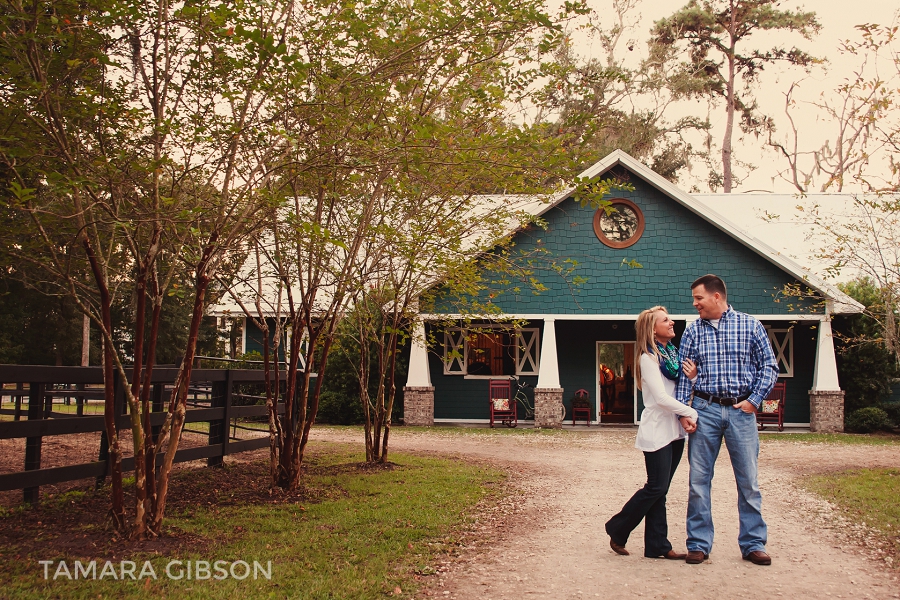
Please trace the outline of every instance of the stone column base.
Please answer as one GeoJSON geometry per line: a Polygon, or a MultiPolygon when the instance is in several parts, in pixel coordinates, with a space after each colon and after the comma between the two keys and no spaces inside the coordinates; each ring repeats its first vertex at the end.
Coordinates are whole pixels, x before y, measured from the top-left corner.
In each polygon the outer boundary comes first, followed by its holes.
{"type": "Polygon", "coordinates": [[[536,388],[534,391],[535,407],[534,424],[536,428],[561,428],[564,417],[563,394],[563,388],[536,388]]]}
{"type": "Polygon", "coordinates": [[[427,386],[425,387],[404,387],[404,424],[414,426],[434,426],[434,386],[427,386]]]}
{"type": "Polygon", "coordinates": [[[810,428],[811,432],[830,433],[839,433],[844,431],[844,391],[839,390],[835,391],[810,391],[810,428]]]}

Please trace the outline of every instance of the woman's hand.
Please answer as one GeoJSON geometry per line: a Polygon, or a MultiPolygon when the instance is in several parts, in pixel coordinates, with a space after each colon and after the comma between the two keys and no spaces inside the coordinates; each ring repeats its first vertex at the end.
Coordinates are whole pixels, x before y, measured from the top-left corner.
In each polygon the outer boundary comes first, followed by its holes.
{"type": "Polygon", "coordinates": [[[695,432],[697,428],[696,422],[688,417],[679,417],[679,420],[682,426],[686,433],[690,434],[695,432]]]}
{"type": "Polygon", "coordinates": [[[689,379],[693,380],[697,376],[698,370],[695,362],[690,359],[684,359],[682,362],[682,368],[684,373],[689,379]]]}

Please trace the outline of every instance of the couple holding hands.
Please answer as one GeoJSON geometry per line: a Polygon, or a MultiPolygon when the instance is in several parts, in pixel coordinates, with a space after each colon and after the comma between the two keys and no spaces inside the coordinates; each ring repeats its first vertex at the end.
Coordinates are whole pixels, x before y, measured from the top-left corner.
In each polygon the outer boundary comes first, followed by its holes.
{"type": "Polygon", "coordinates": [[[737,485],[740,528],[738,542],[743,559],[762,566],[772,564],[766,551],[767,529],[761,513],[761,496],[757,480],[759,441],[755,414],[776,383],[778,366],[765,329],[757,319],[734,310],[728,303],[725,283],[715,275],[704,275],[691,284],[693,303],[700,318],[689,325],[682,337],[680,350],[673,345],[674,324],[664,307],[658,306],[642,311],[636,322],[637,357],[634,375],[645,402],[635,446],[644,452],[647,481],[605,525],[612,550],[621,555],[629,555],[624,545],[641,520],[645,520],[644,557],[683,560],[690,564],[700,564],[709,557],[714,535],[711,508],[711,486],[714,468],[723,438],[729,453],[737,485]],[[690,471],[687,517],[687,554],[676,552],[667,538],[666,495],[684,450],[687,436],[690,471]]]}

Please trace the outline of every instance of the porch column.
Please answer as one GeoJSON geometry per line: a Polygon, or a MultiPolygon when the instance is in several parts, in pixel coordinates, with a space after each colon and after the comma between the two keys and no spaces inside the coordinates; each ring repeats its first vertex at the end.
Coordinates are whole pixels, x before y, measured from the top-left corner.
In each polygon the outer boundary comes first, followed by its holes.
{"type": "Polygon", "coordinates": [[[426,343],[425,338],[424,322],[420,319],[416,323],[412,337],[410,360],[407,383],[403,389],[404,395],[404,421],[405,425],[434,426],[434,388],[431,383],[426,343]]]}
{"type": "Polygon", "coordinates": [[[844,392],[840,389],[837,370],[831,322],[831,303],[826,304],[826,318],[820,322],[819,327],[813,385],[809,393],[810,401],[810,431],[815,432],[844,432],[844,392]]]}
{"type": "Polygon", "coordinates": [[[564,419],[563,390],[560,386],[555,329],[555,319],[551,317],[544,319],[543,335],[540,351],[539,377],[535,391],[535,427],[560,428],[564,419]]]}

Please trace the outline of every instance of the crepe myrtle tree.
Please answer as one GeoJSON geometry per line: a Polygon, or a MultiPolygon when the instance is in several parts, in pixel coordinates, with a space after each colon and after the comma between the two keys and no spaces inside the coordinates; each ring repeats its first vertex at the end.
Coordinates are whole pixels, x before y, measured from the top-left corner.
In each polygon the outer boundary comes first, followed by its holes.
{"type": "MultiPolygon", "coordinates": [[[[288,36],[288,45],[304,55],[305,65],[283,83],[281,126],[288,136],[284,161],[269,163],[274,174],[269,193],[283,200],[282,209],[270,213],[265,234],[260,238],[259,263],[253,258],[244,273],[245,294],[235,292],[249,318],[266,328],[264,313],[275,315],[291,333],[284,357],[283,385],[274,377],[266,392],[270,415],[272,481],[277,488],[294,489],[298,484],[303,455],[318,406],[322,375],[340,323],[352,306],[363,306],[370,291],[390,289],[405,298],[414,286],[403,273],[434,273],[434,267],[424,255],[454,244],[461,213],[471,224],[475,193],[532,190],[552,176],[555,143],[536,130],[511,124],[510,105],[540,75],[538,59],[558,42],[561,29],[537,1],[402,2],[387,0],[352,5],[321,0],[305,4],[295,17],[296,37],[288,36]],[[284,402],[284,416],[275,414],[279,398],[284,402]],[[421,253],[409,256],[409,246],[417,243],[421,253]],[[258,298],[269,298],[266,308],[258,298]]],[[[270,373],[277,374],[278,353],[265,350],[270,373]]],[[[366,430],[370,440],[384,439],[377,425],[366,430]]],[[[506,213],[480,215],[481,222],[502,219],[506,213]]],[[[391,391],[377,410],[389,415],[391,391]]],[[[563,13],[581,10],[576,3],[566,3],[563,13]]],[[[396,305],[397,315],[408,313],[404,301],[396,305]]]]}
{"type": "Polygon", "coordinates": [[[264,169],[281,133],[271,127],[270,82],[283,78],[281,71],[290,62],[281,57],[291,5],[273,7],[200,3],[172,6],[167,3],[111,1],[20,5],[3,6],[0,66],[8,94],[0,112],[6,137],[0,153],[4,176],[4,217],[17,237],[2,248],[24,281],[34,281],[71,296],[99,328],[103,341],[106,435],[109,441],[112,485],[111,518],[116,528],[137,537],[160,534],[170,473],[182,431],[188,385],[210,280],[243,250],[243,236],[257,226],[256,213],[270,200],[256,192],[267,175],[264,169]],[[172,293],[185,293],[192,303],[191,317],[180,369],[159,438],[152,436],[150,425],[150,386],[162,301],[172,293]],[[125,381],[135,463],[134,521],[126,523],[121,470],[121,448],[114,421],[114,371],[125,381]],[[114,342],[111,308],[119,297],[130,297],[133,308],[128,325],[134,354],[125,357],[114,342]],[[193,283],[189,290],[177,291],[172,280],[187,275],[193,283]],[[157,453],[165,454],[157,474],[155,469],[157,453]]]}
{"type": "MultiPolygon", "coordinates": [[[[399,351],[415,334],[416,314],[431,285],[449,276],[463,288],[478,287],[484,265],[472,270],[469,264],[478,253],[493,248],[510,248],[509,230],[519,224],[531,221],[531,216],[520,212],[504,197],[471,195],[467,197],[441,195],[438,181],[432,180],[430,185],[422,185],[429,195],[403,201],[398,198],[391,203],[394,209],[384,214],[369,243],[374,251],[366,254],[370,262],[360,264],[353,272],[359,275],[354,298],[343,328],[341,351],[358,358],[354,366],[365,423],[366,460],[370,462],[386,462],[395,399],[399,351]]],[[[498,251],[492,264],[496,271],[510,272],[514,261],[500,259],[509,257],[509,252],[498,251]]],[[[467,310],[480,312],[491,309],[476,301],[467,310]]]]}
{"type": "Polygon", "coordinates": [[[655,48],[652,54],[663,55],[675,52],[687,55],[681,66],[681,76],[671,78],[676,85],[673,91],[681,97],[706,97],[724,103],[726,119],[721,151],[722,175],[711,178],[713,187],[721,185],[725,193],[730,193],[736,183],[732,165],[734,161],[732,144],[736,114],[741,118],[740,126],[746,132],[758,132],[770,127],[769,120],[758,112],[752,89],[765,67],[779,63],[808,68],[823,61],[794,46],[789,48],[780,44],[767,49],[753,48],[753,35],[769,31],[794,32],[806,40],[818,33],[821,28],[814,12],[780,10],[781,0],[691,0],[670,16],[656,22],[652,30],[651,43],[655,48]]]}

